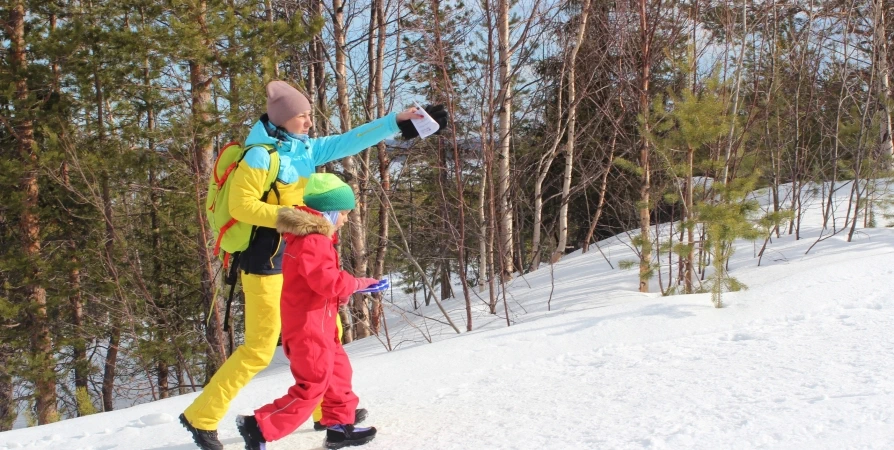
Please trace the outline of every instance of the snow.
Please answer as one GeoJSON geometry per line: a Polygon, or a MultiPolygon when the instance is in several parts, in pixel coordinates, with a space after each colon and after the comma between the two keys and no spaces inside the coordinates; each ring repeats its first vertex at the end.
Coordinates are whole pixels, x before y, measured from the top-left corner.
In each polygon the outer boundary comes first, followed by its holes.
{"type": "MultiPolygon", "coordinates": [[[[486,293],[475,294],[474,332],[453,333],[434,304],[411,315],[411,300],[396,294],[387,322],[395,350],[388,353],[378,339],[366,339],[347,346],[354,368],[355,389],[380,434],[363,449],[739,449],[894,449],[894,275],[894,229],[862,228],[848,244],[843,233],[824,240],[805,253],[820,234],[819,207],[808,209],[800,241],[788,235],[773,240],[759,266],[753,242],[740,242],[730,264],[731,273],[750,288],[723,295],[724,309],[713,308],[709,294],[669,296],[637,293],[637,270],[617,270],[619,260],[634,258],[626,235],[599,243],[612,268],[597,249],[567,256],[550,271],[548,266],[512,281],[506,293],[512,326],[507,327],[501,300],[496,317],[485,312],[486,293]],[[422,333],[430,334],[434,342],[429,344],[422,333]],[[552,291],[551,310],[546,309],[552,291]]],[[[194,449],[191,437],[175,419],[197,394],[191,394],[110,412],[0,434],[0,449],[194,449]]],[[[252,381],[235,400],[219,431],[227,450],[244,448],[235,427],[234,418],[283,394],[292,381],[284,358],[278,354],[272,365],[252,381]]],[[[316,449],[324,439],[308,422],[287,438],[267,445],[271,449],[316,449]]],[[[465,314],[461,299],[444,302],[458,328],[465,330],[465,314]]]]}

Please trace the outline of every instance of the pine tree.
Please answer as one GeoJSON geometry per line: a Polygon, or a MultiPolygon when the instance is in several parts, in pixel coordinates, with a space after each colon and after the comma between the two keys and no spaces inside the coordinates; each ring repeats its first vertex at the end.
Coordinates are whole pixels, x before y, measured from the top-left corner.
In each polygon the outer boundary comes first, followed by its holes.
{"type": "Polygon", "coordinates": [[[699,220],[696,214],[696,205],[705,201],[695,196],[701,185],[695,177],[710,173],[710,146],[715,144],[727,134],[731,121],[722,102],[722,88],[715,76],[705,81],[705,87],[699,95],[686,88],[680,96],[671,96],[668,100],[658,99],[653,105],[652,118],[655,122],[648,137],[661,157],[657,159],[663,163],[662,171],[667,171],[675,182],[669,186],[672,198],[682,201],[682,214],[681,229],[686,231],[686,240],[679,243],[672,249],[682,261],[681,276],[684,293],[693,293],[697,270],[695,252],[697,243],[695,235],[699,220]]]}
{"type": "MultiPolygon", "coordinates": [[[[8,19],[3,38],[8,44],[4,85],[11,86],[4,101],[10,119],[7,125],[13,145],[4,148],[14,149],[9,155],[9,172],[5,172],[6,192],[14,193],[3,215],[14,243],[13,259],[3,258],[8,265],[3,272],[7,289],[8,307],[4,308],[6,317],[20,324],[26,336],[17,336],[5,342],[19,342],[11,348],[24,352],[22,376],[30,383],[38,423],[43,424],[58,420],[56,389],[55,359],[50,320],[52,305],[48,304],[43,259],[43,234],[40,207],[40,169],[42,150],[36,137],[34,121],[39,115],[42,98],[48,94],[37,89],[41,80],[40,67],[30,65],[35,56],[31,51],[40,41],[43,31],[42,18],[23,0],[11,3],[2,13],[8,19]]],[[[0,371],[9,370],[5,365],[0,371]]]]}

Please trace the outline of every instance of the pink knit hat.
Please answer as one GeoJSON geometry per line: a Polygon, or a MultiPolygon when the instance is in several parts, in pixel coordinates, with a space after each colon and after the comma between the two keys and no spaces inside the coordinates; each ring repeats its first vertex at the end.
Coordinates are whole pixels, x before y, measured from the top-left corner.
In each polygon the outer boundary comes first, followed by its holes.
{"type": "Polygon", "coordinates": [[[282,126],[285,122],[294,117],[311,110],[310,104],[306,96],[290,85],[286,82],[277,80],[278,81],[272,81],[266,86],[267,100],[267,112],[270,122],[278,126],[282,126]]]}

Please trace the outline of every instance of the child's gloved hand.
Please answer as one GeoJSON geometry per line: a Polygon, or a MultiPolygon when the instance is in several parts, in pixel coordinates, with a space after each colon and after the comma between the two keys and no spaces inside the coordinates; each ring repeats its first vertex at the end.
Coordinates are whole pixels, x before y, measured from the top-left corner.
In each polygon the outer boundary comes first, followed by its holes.
{"type": "Polygon", "coordinates": [[[372,278],[356,278],[355,280],[356,284],[355,288],[355,292],[369,287],[378,283],[379,280],[372,278]]]}
{"type": "MultiPolygon", "coordinates": [[[[429,105],[424,108],[427,113],[439,124],[439,129],[433,134],[439,134],[447,125],[449,118],[449,114],[443,105],[429,105]]],[[[403,114],[411,110],[407,110],[399,115],[397,124],[404,139],[411,139],[417,137],[419,134],[411,120],[408,119],[400,120],[403,116],[403,114]]],[[[411,108],[414,112],[417,108],[411,108]]]]}

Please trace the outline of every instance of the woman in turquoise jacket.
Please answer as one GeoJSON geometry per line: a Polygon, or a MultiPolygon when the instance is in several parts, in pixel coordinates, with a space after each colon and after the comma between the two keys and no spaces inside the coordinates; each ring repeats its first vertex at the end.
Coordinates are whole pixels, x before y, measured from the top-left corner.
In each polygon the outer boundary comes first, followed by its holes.
{"type": "MultiPolygon", "coordinates": [[[[246,384],[272,361],[281,329],[280,314],[280,295],[282,287],[281,266],[284,244],[275,227],[278,210],[303,205],[303,193],[308,178],[319,165],[358,153],[401,131],[406,138],[414,137],[410,119],[424,117],[414,108],[385,116],[340,135],[309,139],[307,134],[313,125],[310,103],[302,93],[283,81],[273,81],[267,85],[267,112],[252,128],[245,142],[245,147],[253,145],[233,173],[228,200],[232,218],[256,226],[248,248],[239,257],[242,286],[245,298],[245,343],[239,346],[214,375],[201,393],[180,417],[181,423],[191,432],[196,443],[204,450],[222,450],[223,446],[217,437],[218,424],[228,410],[230,402],[246,384]],[[269,147],[276,151],[280,161],[276,182],[265,198],[267,173],[270,167],[269,147]]],[[[446,123],[446,112],[433,117],[446,123]]]]}

